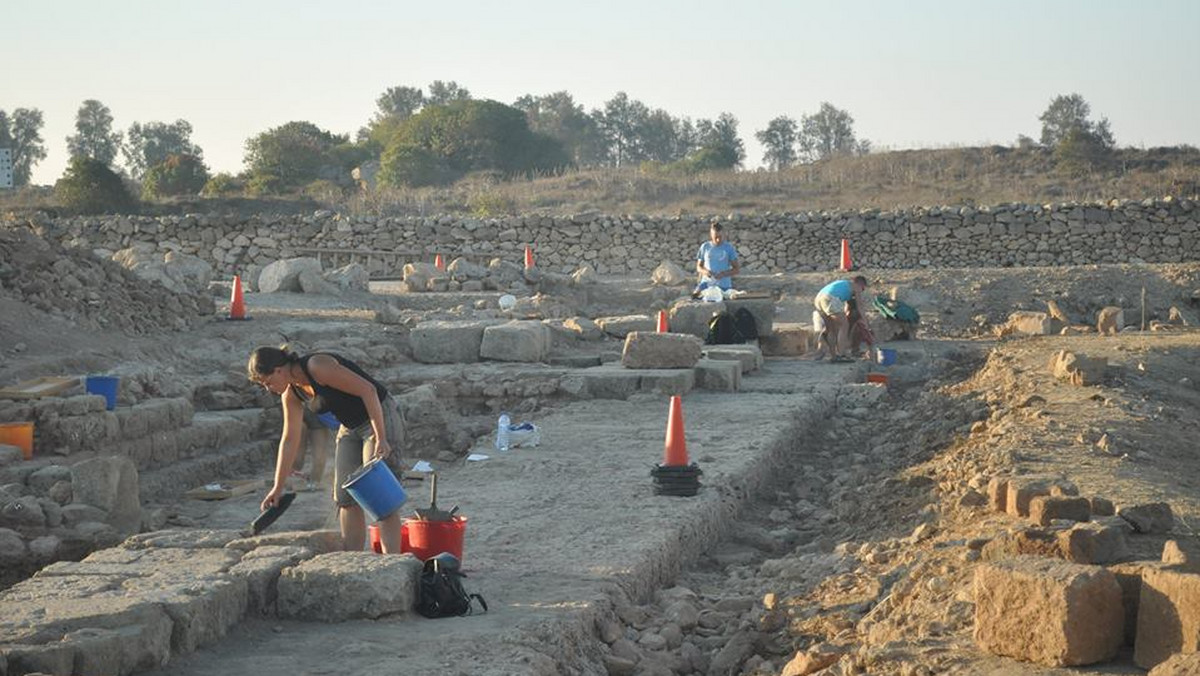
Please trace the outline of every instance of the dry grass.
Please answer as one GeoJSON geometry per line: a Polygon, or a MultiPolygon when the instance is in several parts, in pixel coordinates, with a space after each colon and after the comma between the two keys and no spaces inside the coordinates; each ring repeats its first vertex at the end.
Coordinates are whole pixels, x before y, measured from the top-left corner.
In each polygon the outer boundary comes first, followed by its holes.
{"type": "MultiPolygon", "coordinates": [[[[1037,203],[1173,196],[1190,197],[1200,195],[1200,150],[1192,148],[1126,149],[1118,151],[1111,166],[1080,175],[1059,172],[1048,150],[992,147],[882,152],[859,157],[846,157],[800,166],[783,171],[710,172],[693,175],[673,174],[657,166],[575,170],[557,175],[507,181],[490,174],[473,175],[447,188],[387,189],[344,197],[320,205],[304,197],[296,200],[190,200],[148,205],[144,211],[302,211],[321,206],[364,215],[470,214],[483,217],[516,214],[567,214],[591,211],[618,214],[665,215],[815,211],[837,209],[890,209],[921,205],[960,204],[1037,203]]],[[[0,212],[54,206],[52,193],[34,190],[0,195],[0,212]]]]}

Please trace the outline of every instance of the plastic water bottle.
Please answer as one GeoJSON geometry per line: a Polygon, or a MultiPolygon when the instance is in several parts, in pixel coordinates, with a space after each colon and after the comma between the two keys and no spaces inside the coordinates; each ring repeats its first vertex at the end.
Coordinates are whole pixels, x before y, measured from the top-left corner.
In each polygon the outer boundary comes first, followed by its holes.
{"type": "Polygon", "coordinates": [[[509,451],[509,438],[511,419],[507,413],[503,413],[499,416],[496,439],[496,448],[500,451],[509,451]]]}

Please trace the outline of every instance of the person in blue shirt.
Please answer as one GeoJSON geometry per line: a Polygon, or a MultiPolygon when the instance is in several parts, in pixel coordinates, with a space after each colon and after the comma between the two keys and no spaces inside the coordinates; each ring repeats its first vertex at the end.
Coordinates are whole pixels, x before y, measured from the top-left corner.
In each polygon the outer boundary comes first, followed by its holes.
{"type": "Polygon", "coordinates": [[[860,275],[850,279],[842,279],[829,283],[818,292],[814,300],[814,305],[825,325],[825,342],[833,349],[832,362],[850,362],[848,334],[850,325],[850,314],[855,306],[862,307],[861,302],[867,287],[867,279],[860,275]]]}
{"type": "Polygon", "coordinates": [[[726,240],[721,223],[713,223],[710,228],[710,238],[700,246],[697,254],[696,269],[702,279],[696,290],[701,291],[708,286],[715,285],[724,291],[732,289],[732,277],[739,273],[740,265],[735,247],[726,240]]]}

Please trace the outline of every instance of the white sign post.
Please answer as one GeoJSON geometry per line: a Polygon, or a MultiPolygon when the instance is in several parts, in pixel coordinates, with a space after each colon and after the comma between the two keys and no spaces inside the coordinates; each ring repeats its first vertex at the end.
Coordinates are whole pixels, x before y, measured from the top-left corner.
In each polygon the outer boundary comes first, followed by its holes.
{"type": "Polygon", "coordinates": [[[13,188],[13,183],[12,149],[7,148],[0,148],[0,188],[13,188]]]}

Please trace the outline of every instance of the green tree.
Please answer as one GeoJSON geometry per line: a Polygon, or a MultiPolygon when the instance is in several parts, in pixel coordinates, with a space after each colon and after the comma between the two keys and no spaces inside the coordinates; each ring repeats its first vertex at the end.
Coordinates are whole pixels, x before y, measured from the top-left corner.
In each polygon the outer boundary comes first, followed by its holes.
{"type": "Polygon", "coordinates": [[[766,129],[756,132],[756,139],[765,146],[764,160],[772,170],[780,170],[791,166],[796,162],[797,156],[795,147],[797,139],[798,126],[795,119],[785,116],[780,116],[770,121],[766,129]]]}
{"type": "Polygon", "coordinates": [[[722,112],[716,120],[703,119],[698,121],[696,126],[700,149],[714,151],[705,155],[711,158],[719,158],[724,168],[734,168],[740,166],[746,157],[744,145],[737,132],[738,124],[737,118],[730,113],[722,112]]]}
{"type": "Polygon", "coordinates": [[[425,105],[445,105],[453,102],[471,100],[471,93],[465,88],[460,86],[454,81],[445,81],[437,80],[429,84],[428,91],[428,95],[425,100],[425,105]]]}
{"type": "Polygon", "coordinates": [[[162,163],[171,155],[190,155],[200,159],[203,155],[201,148],[191,142],[192,126],[187,120],[180,119],[170,124],[161,122],[133,123],[126,134],[126,143],[121,147],[126,166],[134,178],[140,181],[149,169],[162,163]]]}
{"type": "Polygon", "coordinates": [[[531,130],[558,140],[574,164],[581,166],[596,165],[604,160],[604,142],[594,119],[586,113],[583,107],[575,102],[572,96],[565,90],[537,97],[529,95],[521,96],[513,105],[524,112],[531,130]]]}
{"type": "Polygon", "coordinates": [[[425,103],[425,98],[421,89],[407,86],[395,86],[388,89],[376,100],[377,108],[375,119],[380,120],[388,118],[397,118],[402,121],[415,114],[425,103]]]}
{"type": "Polygon", "coordinates": [[[410,143],[397,143],[388,147],[382,155],[379,179],[383,185],[417,187],[444,184],[453,180],[454,174],[443,159],[427,149],[410,143]]]}
{"type": "Polygon", "coordinates": [[[630,162],[636,162],[644,159],[638,132],[649,112],[647,107],[642,102],[629,98],[625,92],[618,92],[614,97],[605,103],[603,110],[594,111],[593,115],[606,147],[606,155],[610,164],[618,167],[630,162]]]}
{"type": "Polygon", "coordinates": [[[12,149],[13,181],[15,187],[28,186],[33,166],[48,156],[40,133],[43,123],[43,115],[39,109],[16,108],[11,115],[0,109],[0,146],[12,149]]]}
{"type": "Polygon", "coordinates": [[[250,174],[273,177],[276,181],[260,181],[256,184],[273,190],[275,186],[285,188],[295,188],[320,178],[336,178],[343,169],[331,153],[336,147],[349,142],[347,136],[330,133],[309,122],[293,121],[261,133],[247,140],[244,161],[250,174]]]}
{"type": "Polygon", "coordinates": [[[194,195],[204,188],[209,179],[208,169],[200,159],[193,155],[168,155],[165,161],[151,168],[143,178],[142,195],[143,199],[152,199],[167,196],[194,195]]]}
{"type": "Polygon", "coordinates": [[[798,141],[801,152],[808,160],[821,160],[830,158],[836,155],[852,154],[860,149],[855,137],[853,126],[854,120],[848,112],[838,108],[827,102],[823,102],[818,112],[813,115],[804,115],[801,121],[798,141]]]}
{"type": "Polygon", "coordinates": [[[1042,122],[1041,145],[1053,149],[1074,132],[1092,136],[1088,143],[1092,145],[1099,144],[1110,150],[1114,145],[1114,141],[1107,118],[1102,118],[1098,123],[1090,120],[1091,111],[1090,106],[1077,92],[1072,94],[1056,96],[1038,119],[1042,122]]]}
{"type": "Polygon", "coordinates": [[[103,162],[84,156],[74,156],[65,172],[55,185],[55,191],[58,201],[66,207],[81,213],[123,213],[132,210],[136,204],[121,178],[103,162]]]}
{"type": "Polygon", "coordinates": [[[637,143],[641,156],[645,159],[665,163],[676,161],[686,156],[689,149],[681,144],[679,136],[680,123],[665,110],[657,109],[647,113],[639,122],[636,129],[637,143]]]}
{"type": "Polygon", "coordinates": [[[84,101],[77,112],[75,127],[77,133],[66,138],[69,155],[74,156],[86,156],[112,166],[121,145],[122,133],[113,131],[113,119],[110,109],[99,101],[90,99],[84,101]]]}

